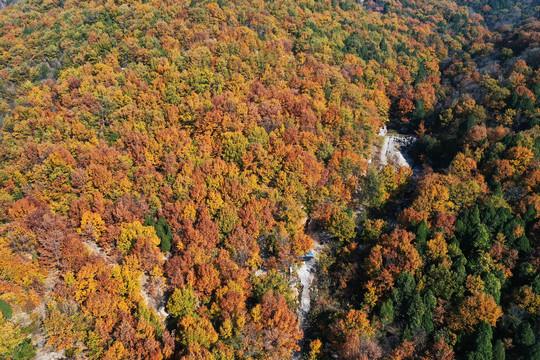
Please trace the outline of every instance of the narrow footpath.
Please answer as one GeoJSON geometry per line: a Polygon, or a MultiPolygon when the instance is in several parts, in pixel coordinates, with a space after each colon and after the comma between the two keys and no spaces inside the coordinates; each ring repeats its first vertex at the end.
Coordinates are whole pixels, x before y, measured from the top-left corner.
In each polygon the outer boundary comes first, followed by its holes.
{"type": "Polygon", "coordinates": [[[297,271],[297,273],[302,289],[300,295],[300,306],[298,310],[298,317],[300,325],[300,329],[304,332],[304,336],[299,342],[299,346],[301,350],[294,353],[293,358],[295,360],[301,360],[303,354],[302,349],[305,343],[305,331],[308,327],[308,315],[311,308],[311,299],[314,279],[316,274],[318,257],[324,247],[321,243],[321,234],[314,229],[314,224],[311,222],[307,225],[306,234],[312,238],[313,242],[312,250],[313,257],[305,260],[297,271]]]}
{"type": "MultiPolygon", "coordinates": [[[[298,269],[297,274],[301,284],[300,301],[300,305],[298,311],[298,317],[300,325],[300,329],[304,332],[309,326],[309,313],[311,306],[313,284],[316,274],[319,254],[324,250],[324,241],[325,234],[316,230],[313,222],[308,220],[305,233],[313,239],[313,246],[311,250],[313,257],[305,258],[298,269]]],[[[378,133],[385,138],[380,153],[374,150],[372,157],[379,168],[389,164],[398,167],[408,167],[413,169],[413,172],[418,171],[415,167],[414,162],[407,153],[407,148],[411,147],[417,140],[416,136],[397,134],[388,134],[385,127],[378,133]]],[[[303,356],[303,348],[305,344],[305,334],[298,344],[301,350],[293,353],[293,360],[301,360],[303,356]]],[[[369,159],[370,164],[372,159],[369,159]]]]}

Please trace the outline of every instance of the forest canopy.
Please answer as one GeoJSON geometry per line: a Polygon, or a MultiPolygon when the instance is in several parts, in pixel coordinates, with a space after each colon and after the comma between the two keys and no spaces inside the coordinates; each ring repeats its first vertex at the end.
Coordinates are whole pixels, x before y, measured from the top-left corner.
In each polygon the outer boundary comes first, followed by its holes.
{"type": "Polygon", "coordinates": [[[24,0],[0,10],[0,359],[32,359],[38,356],[80,359],[312,359],[540,359],[540,109],[540,7],[532,0],[323,0],[225,1],[24,0]],[[410,138],[410,165],[379,161],[389,136],[410,138]],[[303,289],[297,272],[309,260],[314,265],[309,312],[304,314],[300,299],[303,289]],[[314,260],[305,256],[316,248],[314,260]]]}

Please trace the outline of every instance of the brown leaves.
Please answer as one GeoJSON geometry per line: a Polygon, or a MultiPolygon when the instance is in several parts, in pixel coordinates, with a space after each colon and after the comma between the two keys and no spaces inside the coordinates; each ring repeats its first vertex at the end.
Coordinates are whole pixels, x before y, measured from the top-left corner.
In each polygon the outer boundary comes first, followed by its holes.
{"type": "Polygon", "coordinates": [[[455,330],[462,330],[473,331],[480,322],[485,322],[493,326],[495,326],[498,319],[503,315],[501,307],[497,305],[493,297],[487,293],[477,291],[466,298],[460,306],[457,313],[454,314],[453,321],[450,322],[450,327],[455,330]]]}
{"type": "Polygon", "coordinates": [[[408,271],[414,274],[422,264],[422,259],[417,251],[413,242],[415,235],[400,228],[396,228],[390,235],[383,235],[378,245],[375,246],[366,260],[366,264],[368,275],[378,283],[377,290],[379,294],[392,288],[394,281],[401,272],[408,271]]]}
{"type": "Polygon", "coordinates": [[[245,335],[248,347],[246,350],[249,353],[255,351],[255,353],[265,354],[268,359],[280,359],[289,358],[293,350],[298,350],[297,342],[301,337],[301,333],[296,315],[289,309],[283,296],[269,291],[264,296],[259,308],[257,317],[247,326],[245,335]]]}
{"type": "Polygon", "coordinates": [[[372,338],[374,334],[375,330],[371,324],[365,311],[351,310],[345,314],[344,318],[337,321],[331,328],[333,335],[336,339],[336,346],[340,355],[346,359],[360,359],[364,360],[373,359],[379,359],[382,355],[382,349],[377,345],[376,340],[372,338]]]}

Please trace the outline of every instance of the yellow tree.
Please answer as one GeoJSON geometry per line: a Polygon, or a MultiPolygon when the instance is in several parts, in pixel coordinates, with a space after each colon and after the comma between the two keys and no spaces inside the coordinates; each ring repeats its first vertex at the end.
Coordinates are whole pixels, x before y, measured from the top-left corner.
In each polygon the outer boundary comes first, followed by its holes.
{"type": "Polygon", "coordinates": [[[125,254],[129,253],[133,246],[136,241],[140,238],[148,238],[151,242],[157,246],[159,246],[160,242],[161,242],[159,238],[156,234],[154,226],[144,226],[138,221],[131,223],[123,223],[121,227],[121,231],[120,235],[117,240],[117,246],[120,253],[125,254]]]}

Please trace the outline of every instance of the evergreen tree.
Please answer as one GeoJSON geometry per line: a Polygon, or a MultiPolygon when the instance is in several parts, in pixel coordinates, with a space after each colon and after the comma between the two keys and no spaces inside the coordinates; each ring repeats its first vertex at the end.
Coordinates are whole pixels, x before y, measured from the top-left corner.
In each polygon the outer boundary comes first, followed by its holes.
{"type": "Polygon", "coordinates": [[[538,342],[533,345],[532,345],[530,349],[529,354],[531,360],[540,360],[540,342],[538,342]]]}
{"type": "Polygon", "coordinates": [[[484,278],[484,287],[487,293],[493,296],[498,305],[499,304],[501,295],[501,282],[494,273],[487,273],[484,278]]]}
{"type": "MultiPolygon", "coordinates": [[[[420,62],[418,66],[418,71],[415,78],[414,83],[414,85],[416,85],[420,83],[423,79],[427,77],[427,72],[426,74],[424,62],[420,62]]],[[[422,103],[423,105],[423,100],[422,103]]]]}
{"type": "Polygon", "coordinates": [[[527,209],[524,215],[523,216],[523,220],[526,222],[524,223],[528,224],[535,220],[534,219],[536,214],[536,211],[533,204],[530,204],[527,208],[527,209]]]}
{"type": "Polygon", "coordinates": [[[522,236],[516,240],[515,241],[515,249],[522,253],[526,254],[531,252],[532,250],[530,243],[527,237],[526,236],[522,236]]]}
{"type": "Polygon", "coordinates": [[[409,271],[405,271],[399,275],[396,282],[396,286],[392,292],[392,297],[394,304],[397,309],[402,308],[407,309],[406,305],[408,301],[412,295],[416,287],[416,282],[413,276],[409,271]]]}
{"type": "Polygon", "coordinates": [[[434,330],[433,318],[432,313],[435,308],[437,304],[437,300],[433,294],[429,289],[424,296],[423,299],[425,306],[425,311],[424,315],[422,319],[422,328],[429,334],[433,332],[434,330]]]}
{"type": "Polygon", "coordinates": [[[418,99],[415,103],[415,109],[413,110],[412,117],[416,124],[418,124],[424,120],[426,116],[425,105],[423,100],[422,99],[418,99]]]}
{"type": "Polygon", "coordinates": [[[423,254],[426,248],[426,246],[427,240],[430,234],[431,233],[428,225],[424,218],[423,219],[416,230],[415,235],[416,233],[417,250],[422,254],[423,254]]]}
{"type": "Polygon", "coordinates": [[[160,247],[163,252],[168,252],[171,250],[172,238],[173,237],[172,230],[170,226],[164,217],[160,217],[155,227],[156,229],[156,233],[161,240],[160,247]]]}
{"type": "Polygon", "coordinates": [[[0,299],[0,311],[7,320],[11,319],[13,312],[12,308],[5,302],[4,301],[0,299]]]}
{"type": "Polygon", "coordinates": [[[498,340],[493,348],[493,360],[505,360],[505,349],[502,341],[500,340],[498,340]]]}
{"type": "Polygon", "coordinates": [[[476,223],[473,229],[472,240],[472,244],[475,249],[487,251],[491,244],[490,234],[487,230],[486,226],[480,223],[476,223]]]}
{"type": "Polygon", "coordinates": [[[381,306],[380,313],[380,318],[382,323],[386,325],[392,323],[394,320],[394,304],[392,300],[393,299],[389,299],[381,306]]]}
{"type": "Polygon", "coordinates": [[[380,49],[383,53],[387,53],[389,49],[388,45],[384,38],[383,38],[380,43],[380,49]]]}
{"type": "Polygon", "coordinates": [[[384,204],[385,198],[384,188],[378,174],[374,170],[370,170],[366,176],[365,185],[365,193],[370,205],[371,206],[377,209],[381,207],[384,204]]]}
{"type": "Polygon", "coordinates": [[[518,350],[521,355],[527,358],[532,349],[532,347],[535,343],[535,335],[529,323],[524,321],[519,327],[515,337],[516,344],[518,345],[518,350]]]}
{"type": "Polygon", "coordinates": [[[493,332],[492,328],[488,323],[482,322],[479,327],[475,343],[476,347],[475,350],[468,355],[468,359],[473,360],[493,360],[493,355],[492,342],[493,332]]]}
{"type": "Polygon", "coordinates": [[[408,327],[413,331],[414,331],[421,327],[423,317],[426,312],[426,308],[424,303],[419,293],[417,291],[413,297],[410,305],[407,311],[408,319],[408,327]]]}
{"type": "Polygon", "coordinates": [[[151,217],[148,214],[145,218],[144,226],[153,226],[155,229],[157,235],[161,241],[160,243],[160,247],[163,252],[168,252],[171,250],[173,234],[172,235],[172,230],[166,219],[162,216],[156,221],[151,217]]]}

